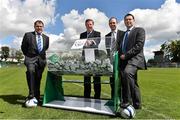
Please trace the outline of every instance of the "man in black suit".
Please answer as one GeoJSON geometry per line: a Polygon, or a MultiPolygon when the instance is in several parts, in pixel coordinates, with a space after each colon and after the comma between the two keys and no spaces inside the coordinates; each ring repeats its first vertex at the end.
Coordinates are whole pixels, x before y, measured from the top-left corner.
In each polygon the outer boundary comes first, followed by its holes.
{"type": "Polygon", "coordinates": [[[135,22],[134,16],[131,14],[127,14],[126,16],[125,14],[124,21],[126,28],[127,26],[127,31],[126,31],[122,40],[119,44],[120,48],[119,47],[120,59],[120,70],[122,89],[122,100],[121,107],[126,107],[130,104],[132,104],[136,110],[141,108],[141,97],[139,87],[137,80],[137,70],[140,69],[146,69],[146,65],[145,61],[144,52],[143,54],[145,39],[145,31],[143,28],[134,26],[135,22]]]}
{"type": "Polygon", "coordinates": [[[42,33],[43,32],[44,24],[41,20],[38,20],[34,22],[34,27],[35,31],[31,32],[25,33],[22,43],[21,48],[25,57],[25,59],[24,63],[27,69],[26,73],[26,77],[28,85],[29,91],[28,100],[35,99],[39,102],[40,96],[40,84],[42,76],[46,63],[46,50],[48,49],[49,45],[49,37],[42,33]]]}
{"type": "MultiPolygon", "coordinates": [[[[87,48],[95,48],[95,56],[98,56],[98,49],[97,49],[100,42],[100,32],[96,31],[93,29],[94,23],[95,22],[91,19],[87,19],[85,22],[85,24],[87,31],[84,32],[80,34],[80,39],[86,39],[87,37],[87,40],[84,47],[85,50],[87,48]]],[[[89,75],[84,75],[84,97],[86,98],[90,98],[91,90],[91,76],[89,75]]],[[[96,99],[100,99],[101,87],[100,80],[100,76],[97,76],[97,75],[93,77],[94,81],[93,80],[94,86],[94,91],[95,93],[94,98],[96,99]]],[[[85,53],[84,55],[84,50],[83,51],[82,56],[84,57],[85,53]]]]}
{"type": "MultiPolygon", "coordinates": [[[[115,51],[117,51],[118,46],[117,41],[121,41],[118,39],[123,38],[121,37],[125,34],[124,33],[123,31],[117,29],[117,25],[118,23],[117,18],[113,17],[112,16],[109,20],[109,26],[111,30],[111,32],[110,32],[106,35],[105,36],[105,44],[107,52],[108,57],[110,58],[111,64],[113,64],[113,55],[115,51]]],[[[114,76],[113,74],[110,78],[111,92],[111,99],[113,99],[114,95],[114,76]]]]}

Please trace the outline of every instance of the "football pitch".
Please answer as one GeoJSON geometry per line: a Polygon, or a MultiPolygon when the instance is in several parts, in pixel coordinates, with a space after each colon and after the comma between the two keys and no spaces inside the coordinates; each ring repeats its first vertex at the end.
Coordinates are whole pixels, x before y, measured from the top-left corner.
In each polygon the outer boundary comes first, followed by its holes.
{"type": "MultiPolygon", "coordinates": [[[[28,93],[27,83],[25,77],[25,66],[13,66],[9,67],[0,68],[0,119],[120,119],[119,117],[115,117],[104,115],[88,113],[61,109],[49,108],[39,106],[35,108],[26,108],[22,106],[23,103],[28,93]]],[[[142,97],[142,109],[136,111],[135,119],[180,119],[180,68],[150,68],[147,70],[143,70],[138,72],[138,81],[140,86],[142,97]]],[[[68,95],[83,96],[83,83],[63,83],[65,94],[68,95]]],[[[106,84],[103,84],[102,87],[101,97],[106,99],[110,99],[110,85],[106,84]]],[[[45,71],[43,75],[41,86],[41,94],[43,97],[44,87],[45,89],[46,75],[47,71],[45,71]]],[[[64,76],[63,79],[83,79],[83,76],[64,76]]],[[[102,80],[107,80],[109,77],[102,77],[102,80]]],[[[92,92],[91,97],[94,93],[92,88],[92,92]]]]}

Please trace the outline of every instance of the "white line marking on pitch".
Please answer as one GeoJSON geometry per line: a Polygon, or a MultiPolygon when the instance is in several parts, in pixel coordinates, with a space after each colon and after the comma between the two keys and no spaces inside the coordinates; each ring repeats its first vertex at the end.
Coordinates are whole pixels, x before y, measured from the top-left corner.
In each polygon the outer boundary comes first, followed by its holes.
{"type": "MultiPolygon", "coordinates": [[[[143,106],[142,110],[146,111],[160,117],[167,118],[165,119],[170,119],[170,117],[163,114],[157,113],[148,109],[144,107],[143,106]]],[[[104,96],[111,97],[110,95],[104,92],[101,92],[104,96]]],[[[74,84],[81,87],[85,87],[84,86],[77,83],[72,83],[74,84]]],[[[93,91],[93,89],[90,90],[93,91]]]]}

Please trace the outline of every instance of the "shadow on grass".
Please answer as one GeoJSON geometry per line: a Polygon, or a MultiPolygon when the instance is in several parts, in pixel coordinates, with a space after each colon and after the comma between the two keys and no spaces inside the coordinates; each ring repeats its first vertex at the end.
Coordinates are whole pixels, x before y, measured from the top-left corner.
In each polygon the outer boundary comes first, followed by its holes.
{"type": "Polygon", "coordinates": [[[6,102],[10,103],[11,104],[18,104],[23,105],[24,102],[26,97],[21,95],[0,95],[0,99],[2,99],[6,102]]]}

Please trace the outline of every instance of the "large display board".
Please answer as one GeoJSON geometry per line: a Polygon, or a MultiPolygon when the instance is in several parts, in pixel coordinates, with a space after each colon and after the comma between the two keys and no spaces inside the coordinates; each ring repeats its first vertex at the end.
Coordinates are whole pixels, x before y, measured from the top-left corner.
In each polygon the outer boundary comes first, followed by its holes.
{"type": "Polygon", "coordinates": [[[112,62],[111,58],[112,58],[111,54],[107,52],[110,52],[110,46],[109,44],[105,44],[105,38],[90,38],[93,39],[101,39],[100,43],[97,45],[93,47],[93,45],[91,46],[86,47],[85,45],[87,40],[89,39],[83,39],[65,40],[59,41],[56,45],[60,46],[56,49],[48,51],[47,53],[48,59],[47,57],[48,65],[48,71],[51,71],[60,75],[67,74],[80,74],[99,75],[112,75],[113,69],[112,62]]]}
{"type": "MultiPolygon", "coordinates": [[[[119,92],[120,86],[119,74],[118,67],[118,52],[114,50],[113,52],[111,49],[110,42],[111,38],[90,38],[93,40],[99,39],[100,43],[90,46],[86,46],[88,39],[84,39],[80,40],[81,39],[71,40],[62,40],[53,45],[56,46],[54,49],[50,49],[47,54],[48,71],[46,80],[46,84],[45,89],[43,101],[43,106],[74,110],[103,114],[110,115],[116,115],[116,113],[119,108],[121,97],[119,92]],[[112,76],[113,75],[115,79],[114,82],[114,98],[107,100],[95,99],[91,98],[75,97],[70,97],[64,96],[63,82],[63,75],[88,75],[112,76]]],[[[76,80],[70,82],[76,82],[76,80]]]]}

